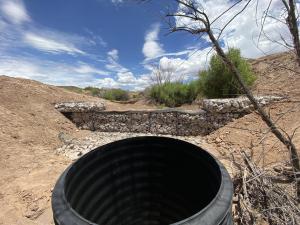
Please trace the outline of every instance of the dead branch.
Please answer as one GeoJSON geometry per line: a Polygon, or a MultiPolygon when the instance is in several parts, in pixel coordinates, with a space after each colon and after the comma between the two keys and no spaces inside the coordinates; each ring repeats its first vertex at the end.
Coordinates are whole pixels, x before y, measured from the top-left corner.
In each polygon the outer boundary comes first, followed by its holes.
{"type": "Polygon", "coordinates": [[[238,224],[249,225],[255,224],[262,220],[267,222],[272,225],[291,224],[298,224],[300,217],[300,211],[297,205],[297,201],[284,189],[280,188],[274,181],[273,176],[269,171],[263,170],[252,162],[254,161],[243,150],[239,155],[242,159],[236,160],[233,156],[231,159],[236,167],[236,172],[233,180],[235,189],[234,216],[235,222],[238,224]]]}

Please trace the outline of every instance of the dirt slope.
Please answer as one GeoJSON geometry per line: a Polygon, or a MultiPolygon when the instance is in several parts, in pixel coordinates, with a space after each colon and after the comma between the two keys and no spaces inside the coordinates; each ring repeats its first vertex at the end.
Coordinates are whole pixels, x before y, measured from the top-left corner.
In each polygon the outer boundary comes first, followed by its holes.
{"type": "MultiPolygon", "coordinates": [[[[44,213],[45,209],[49,207],[50,196],[52,187],[58,175],[70,161],[54,154],[54,148],[60,144],[58,137],[59,132],[63,131],[75,137],[85,135],[88,131],[78,131],[74,125],[54,109],[53,104],[60,101],[77,100],[96,100],[93,98],[65,91],[59,88],[42,84],[38,82],[29,80],[12,78],[4,76],[0,76],[0,148],[1,152],[0,159],[0,225],[5,224],[9,225],[18,224],[18,225],[43,224],[42,220],[35,223],[33,219],[44,213]]],[[[47,217],[52,216],[48,212],[47,217]]]]}
{"type": "Polygon", "coordinates": [[[287,96],[293,100],[300,100],[300,79],[299,68],[297,65],[294,54],[289,53],[280,53],[267,56],[254,60],[251,62],[253,70],[258,76],[255,87],[255,94],[274,94],[283,96],[287,96]]]}

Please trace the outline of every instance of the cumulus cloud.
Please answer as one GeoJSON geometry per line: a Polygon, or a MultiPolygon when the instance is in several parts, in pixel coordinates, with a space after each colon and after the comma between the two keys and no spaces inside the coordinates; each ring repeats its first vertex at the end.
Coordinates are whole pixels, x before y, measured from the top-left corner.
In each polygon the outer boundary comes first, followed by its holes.
{"type": "Polygon", "coordinates": [[[103,78],[105,79],[98,80],[96,84],[95,82],[96,86],[104,88],[120,88],[120,84],[117,82],[112,78],[103,78]]]}
{"type": "Polygon", "coordinates": [[[119,63],[119,51],[116,49],[114,49],[108,52],[107,53],[107,63],[105,67],[112,72],[116,74],[114,78],[107,79],[100,84],[103,88],[103,85],[108,88],[112,88],[116,87],[121,88],[135,90],[142,90],[148,86],[150,85],[150,79],[149,74],[140,75],[140,76],[136,75],[131,71],[127,68],[119,63]]]}
{"type": "Polygon", "coordinates": [[[152,77],[154,76],[155,70],[158,66],[162,71],[170,71],[172,74],[171,81],[186,81],[194,79],[198,77],[199,71],[205,69],[207,66],[210,58],[212,54],[211,47],[206,48],[201,50],[195,49],[187,54],[186,58],[173,57],[169,57],[165,56],[161,57],[157,63],[157,66],[152,66],[151,64],[146,64],[144,65],[147,70],[149,70],[150,75],[148,76],[152,77]]]}
{"type": "Polygon", "coordinates": [[[15,24],[22,24],[22,23],[30,21],[30,17],[22,1],[20,0],[2,0],[0,1],[1,5],[1,12],[2,12],[6,19],[15,24]]]}
{"type": "Polygon", "coordinates": [[[145,38],[145,42],[143,48],[143,53],[147,60],[148,59],[152,59],[157,57],[163,54],[164,52],[162,44],[161,45],[158,41],[159,39],[158,37],[160,29],[160,25],[157,23],[158,24],[153,24],[151,28],[146,33],[145,38]]]}
{"type": "Polygon", "coordinates": [[[117,73],[118,81],[119,82],[123,84],[127,84],[127,85],[132,83],[135,82],[135,78],[136,79],[132,72],[128,71],[126,72],[121,72],[117,73]]]}

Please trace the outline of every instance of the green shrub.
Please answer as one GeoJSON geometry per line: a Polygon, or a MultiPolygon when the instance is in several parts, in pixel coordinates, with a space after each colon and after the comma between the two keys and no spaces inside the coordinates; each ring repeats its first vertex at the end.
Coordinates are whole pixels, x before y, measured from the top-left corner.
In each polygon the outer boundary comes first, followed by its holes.
{"type": "Polygon", "coordinates": [[[84,91],[88,92],[90,95],[94,96],[98,96],[98,98],[101,94],[101,89],[94,87],[87,87],[83,89],[85,90],[84,91]]]}
{"type": "Polygon", "coordinates": [[[129,95],[127,91],[120,89],[105,89],[103,92],[103,93],[101,97],[102,97],[108,100],[121,101],[125,101],[129,100],[129,95]]]}
{"type": "MultiPolygon", "coordinates": [[[[237,81],[231,72],[227,68],[227,67],[218,55],[214,55],[211,59],[209,68],[205,71],[200,72],[199,83],[199,88],[204,96],[208,98],[230,98],[235,97],[243,93],[237,81]]],[[[239,70],[246,85],[250,86],[255,82],[256,77],[251,70],[249,63],[244,59],[240,56],[240,50],[231,48],[226,55],[227,55],[237,68],[239,70]]]]}
{"type": "Polygon", "coordinates": [[[155,85],[151,87],[148,93],[149,97],[156,102],[160,104],[163,104],[169,107],[176,107],[186,103],[190,103],[195,100],[198,94],[198,86],[196,82],[192,82],[189,84],[185,84],[178,82],[174,82],[176,83],[167,83],[160,85],[155,85]]]}

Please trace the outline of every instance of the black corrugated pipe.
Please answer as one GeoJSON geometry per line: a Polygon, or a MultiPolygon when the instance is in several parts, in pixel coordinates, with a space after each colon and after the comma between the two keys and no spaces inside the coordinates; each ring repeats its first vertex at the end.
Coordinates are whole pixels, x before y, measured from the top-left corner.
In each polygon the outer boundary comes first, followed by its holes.
{"type": "Polygon", "coordinates": [[[52,205],[55,225],[165,225],[170,224],[183,225],[232,225],[231,205],[233,192],[232,182],[226,170],[220,162],[202,149],[189,143],[175,139],[162,137],[137,137],[114,142],[97,148],[83,156],[65,170],[59,179],[54,189],[52,197],[52,205]]]}

